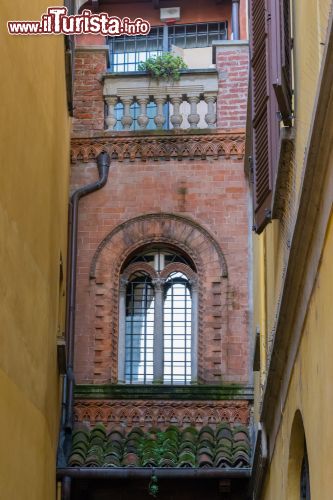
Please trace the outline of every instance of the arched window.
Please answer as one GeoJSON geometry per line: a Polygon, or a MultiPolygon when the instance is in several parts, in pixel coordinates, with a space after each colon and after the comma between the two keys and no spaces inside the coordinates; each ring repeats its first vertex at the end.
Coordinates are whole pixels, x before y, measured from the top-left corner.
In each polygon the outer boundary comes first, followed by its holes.
{"type": "Polygon", "coordinates": [[[187,384],[197,380],[197,335],[198,293],[195,267],[192,261],[181,252],[167,247],[157,246],[138,252],[127,261],[122,272],[120,284],[118,359],[118,381],[126,383],[145,383],[187,384]]]}
{"type": "Polygon", "coordinates": [[[301,500],[311,500],[310,487],[310,474],[305,432],[301,413],[298,409],[295,413],[290,435],[288,471],[287,498],[298,498],[301,500]]]}
{"type": "Polygon", "coordinates": [[[306,445],[305,446],[304,455],[303,457],[301,469],[300,484],[300,500],[311,500],[310,489],[310,482],[309,469],[308,458],[307,454],[306,445]]]}

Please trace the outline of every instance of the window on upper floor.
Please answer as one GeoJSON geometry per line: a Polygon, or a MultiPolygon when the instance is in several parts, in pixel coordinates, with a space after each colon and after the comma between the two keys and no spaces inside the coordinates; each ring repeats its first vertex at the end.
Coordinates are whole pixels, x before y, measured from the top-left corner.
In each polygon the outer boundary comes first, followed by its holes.
{"type": "MultiPolygon", "coordinates": [[[[151,28],[149,35],[109,37],[110,58],[109,56],[110,64],[109,70],[113,72],[124,72],[137,71],[139,62],[144,61],[151,57],[159,55],[164,51],[163,38],[163,26],[156,26],[151,28]]],[[[223,40],[227,39],[227,21],[223,22],[215,22],[191,24],[179,24],[167,26],[168,51],[174,46],[184,49],[209,47],[213,40],[223,40]]]]}
{"type": "Polygon", "coordinates": [[[119,352],[119,382],[146,384],[155,382],[169,384],[188,384],[196,378],[197,306],[197,287],[196,274],[191,260],[181,252],[164,247],[155,247],[136,254],[128,262],[122,274],[122,292],[120,296],[119,340],[120,350],[124,348],[125,352],[119,352]]]}
{"type": "MultiPolygon", "coordinates": [[[[139,63],[148,59],[162,54],[167,49],[164,45],[164,28],[167,29],[167,48],[170,52],[173,46],[182,49],[192,49],[210,47],[213,40],[220,40],[227,39],[227,21],[222,22],[214,22],[165,26],[158,26],[152,27],[148,35],[109,37],[109,71],[116,73],[138,71],[139,63]]],[[[157,104],[150,99],[145,108],[145,115],[148,119],[145,130],[156,130],[159,126],[154,122],[157,112],[157,104]]],[[[119,101],[114,106],[113,113],[116,120],[114,127],[115,132],[125,130],[122,121],[125,112],[123,102],[119,101]]],[[[133,131],[142,130],[137,120],[141,113],[140,104],[135,100],[130,106],[129,112],[132,120],[129,130],[133,131]]],[[[167,130],[173,128],[170,119],[174,107],[166,102],[163,106],[163,115],[165,119],[162,129],[167,130]]],[[[206,103],[200,102],[198,106],[201,119],[201,127],[206,111],[206,103]]],[[[187,117],[190,113],[190,104],[182,102],[181,107],[183,113],[186,108],[189,113],[184,113],[187,117]]]]}

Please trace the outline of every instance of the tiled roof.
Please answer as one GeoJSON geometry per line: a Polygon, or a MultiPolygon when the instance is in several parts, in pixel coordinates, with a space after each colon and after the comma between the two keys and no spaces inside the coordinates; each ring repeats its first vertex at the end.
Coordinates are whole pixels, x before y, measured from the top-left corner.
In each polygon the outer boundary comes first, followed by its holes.
{"type": "Polygon", "coordinates": [[[181,431],[177,428],[172,426],[163,432],[158,429],[152,429],[148,432],[144,432],[139,428],[134,428],[127,434],[115,429],[107,433],[103,424],[97,424],[92,430],[82,429],[75,431],[73,435],[72,449],[68,465],[74,467],[215,467],[222,468],[230,467],[235,468],[248,467],[250,460],[250,446],[247,428],[242,425],[236,425],[232,426],[227,423],[222,423],[214,430],[208,426],[202,427],[199,431],[193,427],[188,427],[181,431]]]}

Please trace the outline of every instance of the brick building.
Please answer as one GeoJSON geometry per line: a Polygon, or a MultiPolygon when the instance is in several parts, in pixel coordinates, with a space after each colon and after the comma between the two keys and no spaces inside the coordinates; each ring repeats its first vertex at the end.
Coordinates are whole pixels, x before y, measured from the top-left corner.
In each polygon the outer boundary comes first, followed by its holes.
{"type": "Polygon", "coordinates": [[[110,496],[125,499],[136,493],[144,499],[158,486],[161,498],[221,498],[245,498],[250,464],[249,426],[252,400],[249,353],[249,290],[248,249],[249,235],[248,188],[244,172],[244,153],[248,79],[245,2],[208,0],[204,5],[183,0],[176,2],[133,2],[95,2],[83,5],[120,16],[141,17],[150,21],[152,28],[148,37],[121,37],[106,39],[99,36],[81,36],[76,43],[71,185],[74,194],[84,186],[94,185],[101,189],[83,197],[79,204],[77,242],[74,235],[73,262],[77,264],[70,313],[75,341],[69,362],[75,377],[68,380],[69,400],[74,387],[74,405],[67,401],[67,418],[62,437],[64,456],[59,462],[58,477],[62,482],[64,500],[82,498],[101,500],[110,496]],[[170,50],[183,57],[188,66],[175,82],[152,80],[147,73],[138,72],[138,60],[170,50]],[[96,159],[109,171],[99,186],[96,159]],[[66,448],[66,435],[73,430],[71,449],[66,448]],[[131,478],[125,494],[123,478],[131,478]]]}

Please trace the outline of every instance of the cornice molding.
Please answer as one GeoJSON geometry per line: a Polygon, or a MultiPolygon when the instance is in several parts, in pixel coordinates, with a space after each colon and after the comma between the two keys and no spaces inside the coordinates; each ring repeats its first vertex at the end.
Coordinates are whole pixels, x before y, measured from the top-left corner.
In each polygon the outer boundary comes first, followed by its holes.
{"type": "Polygon", "coordinates": [[[244,156],[245,146],[245,132],[240,130],[233,131],[213,131],[215,133],[186,131],[182,133],[172,131],[145,133],[136,132],[130,133],[103,133],[89,137],[73,137],[71,143],[71,163],[95,161],[96,157],[103,151],[108,152],[111,158],[120,161],[128,160],[133,161],[137,160],[146,161],[195,159],[196,158],[203,160],[210,158],[214,159],[235,157],[242,160],[244,156]]]}

